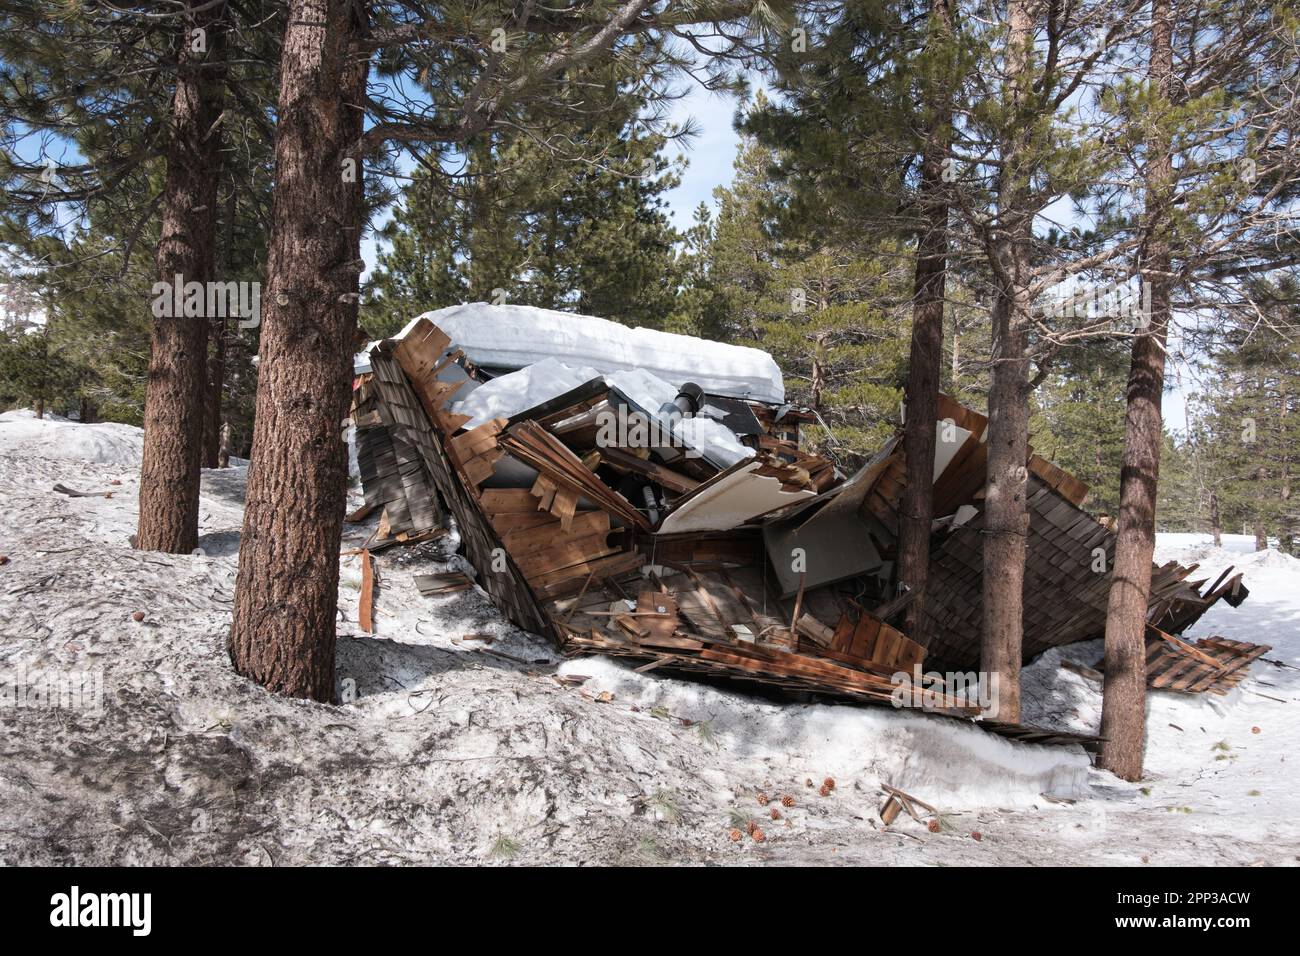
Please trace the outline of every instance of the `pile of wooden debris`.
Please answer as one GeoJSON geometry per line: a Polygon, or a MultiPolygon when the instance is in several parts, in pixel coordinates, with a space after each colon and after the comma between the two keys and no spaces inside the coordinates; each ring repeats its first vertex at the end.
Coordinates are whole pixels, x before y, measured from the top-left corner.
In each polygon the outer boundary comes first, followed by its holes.
{"type": "MultiPolygon", "coordinates": [[[[474,342],[474,327],[460,323],[457,342],[427,315],[369,350],[355,383],[354,420],[367,511],[382,507],[381,539],[423,540],[454,520],[478,583],[516,625],[547,636],[566,653],[594,652],[630,658],[654,668],[733,678],[864,702],[892,703],[898,672],[928,671],[924,709],[956,717],[978,717],[980,701],[932,672],[973,670],[979,655],[985,417],[944,397],[938,420],[932,565],[923,608],[936,638],[924,648],[898,629],[910,594],[897,592],[894,571],[899,501],[907,477],[898,437],[852,475],[845,475],[827,458],[800,450],[800,429],[818,421],[811,412],[751,395],[700,369],[712,392],[677,375],[663,404],[646,401],[645,381],[608,365],[583,383],[489,419],[467,396],[491,382],[497,395],[537,395],[524,358],[489,368],[475,354],[500,354],[474,342]]],[[[1114,536],[1108,527],[1081,509],[1087,486],[1035,454],[1029,459],[1031,521],[1025,590],[1053,598],[1026,604],[1025,655],[1103,634],[1114,536]]],[[[1247,595],[1239,575],[1222,578],[1203,593],[1187,568],[1172,564],[1155,569],[1152,588],[1153,659],[1190,657],[1198,667],[1194,683],[1161,681],[1169,665],[1152,671],[1154,685],[1193,690],[1220,687],[1257,654],[1226,645],[1192,646],[1174,637],[1221,597],[1237,605],[1247,595]],[[1214,680],[1213,660],[1226,671],[1214,680]]],[[[1094,742],[1086,738],[985,721],[983,725],[1010,736],[1044,742],[1094,742]]],[[[587,357],[577,342],[569,359],[581,366],[587,357]]],[[[452,586],[438,579],[427,593],[442,593],[452,586]]]]}

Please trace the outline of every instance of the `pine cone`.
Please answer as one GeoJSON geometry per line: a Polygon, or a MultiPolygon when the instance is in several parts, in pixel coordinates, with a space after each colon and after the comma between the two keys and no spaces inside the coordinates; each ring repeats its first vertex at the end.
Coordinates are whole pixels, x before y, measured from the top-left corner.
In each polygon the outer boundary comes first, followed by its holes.
{"type": "Polygon", "coordinates": [[[771,819],[776,820],[780,820],[782,817],[780,811],[775,808],[771,808],[770,815],[771,819]]]}
{"type": "Polygon", "coordinates": [[[747,821],[746,828],[747,832],[752,836],[757,829],[758,831],[758,826],[756,822],[752,820],[747,821]]]}
{"type": "Polygon", "coordinates": [[[760,806],[766,806],[770,803],[770,799],[765,792],[761,791],[757,793],[756,798],[760,806]]]}
{"type": "Polygon", "coordinates": [[[830,795],[831,791],[829,787],[824,784],[819,790],[819,792],[822,797],[826,797],[830,795]]]}
{"type": "Polygon", "coordinates": [[[740,829],[730,829],[729,837],[732,842],[740,842],[743,838],[744,835],[740,829]]]}
{"type": "Polygon", "coordinates": [[[787,808],[795,807],[796,802],[792,795],[782,795],[781,801],[782,805],[787,808]]]}
{"type": "Polygon", "coordinates": [[[835,780],[829,776],[824,779],[823,783],[823,787],[829,790],[834,790],[836,785],[835,780]]]}
{"type": "Polygon", "coordinates": [[[982,841],[982,833],[979,831],[971,831],[971,837],[978,842],[978,841],[982,841]]]}
{"type": "Polygon", "coordinates": [[[754,830],[750,833],[755,842],[761,843],[765,842],[766,838],[762,829],[755,826],[754,830]]]}
{"type": "Polygon", "coordinates": [[[927,825],[929,832],[934,833],[939,833],[941,828],[938,819],[931,819],[927,825]]]}

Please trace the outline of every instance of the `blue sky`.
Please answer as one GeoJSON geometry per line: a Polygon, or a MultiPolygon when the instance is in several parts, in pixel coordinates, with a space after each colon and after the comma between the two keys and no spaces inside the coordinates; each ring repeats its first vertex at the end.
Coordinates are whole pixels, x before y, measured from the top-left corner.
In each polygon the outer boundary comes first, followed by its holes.
{"type": "Polygon", "coordinates": [[[690,227],[694,210],[702,200],[714,208],[712,193],[715,187],[731,182],[739,138],[731,124],[738,104],[734,97],[715,94],[693,84],[688,95],[675,103],[671,118],[679,124],[692,117],[700,132],[679,151],[689,161],[679,186],[666,194],[674,225],[682,231],[690,227]]]}

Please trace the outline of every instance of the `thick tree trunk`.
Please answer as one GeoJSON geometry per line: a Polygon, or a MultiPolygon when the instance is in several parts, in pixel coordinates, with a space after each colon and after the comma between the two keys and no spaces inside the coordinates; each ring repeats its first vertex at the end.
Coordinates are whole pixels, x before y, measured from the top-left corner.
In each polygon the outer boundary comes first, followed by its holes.
{"type": "Polygon", "coordinates": [[[45,400],[42,398],[38,398],[35,403],[35,415],[38,420],[43,420],[45,412],[45,400]]]}
{"type": "Polygon", "coordinates": [[[348,410],[359,279],[360,232],[363,221],[360,144],[368,59],[350,47],[364,33],[363,6],[340,0],[291,0],[283,49],[276,143],[276,186],[266,294],[261,332],[254,432],[229,652],[237,671],[280,693],[328,702],[333,696],[339,548],[345,494],[346,456],[341,424],[348,410]]]}
{"type": "Polygon", "coordinates": [[[1210,506],[1210,519],[1213,542],[1215,547],[1222,547],[1222,528],[1220,507],[1217,492],[1213,491],[1210,494],[1209,508],[1210,506]]]}
{"type": "MultiPolygon", "coordinates": [[[[998,720],[1018,723],[1020,716],[1020,674],[1023,650],[1023,594],[1028,522],[1026,498],[1028,475],[1028,359],[1026,354],[1032,303],[1030,294],[1032,225],[1031,194],[1028,169],[1031,130],[1025,125],[1013,131],[1005,148],[999,178],[997,260],[999,286],[993,309],[992,366],[988,399],[987,460],[984,511],[981,668],[988,679],[996,682],[998,720]]],[[[1008,4],[1007,81],[1018,104],[1028,95],[1029,56],[1039,10],[1036,0],[1012,0],[1008,4]]]]}
{"type": "Polygon", "coordinates": [[[1029,517],[1027,510],[1028,410],[1027,397],[1026,318],[1030,304],[1026,287],[1000,291],[993,313],[993,365],[988,403],[987,471],[984,506],[982,671],[996,682],[999,721],[1018,722],[1020,714],[1020,677],[1023,641],[1023,591],[1029,517]]]}
{"type": "MultiPolygon", "coordinates": [[[[172,315],[154,318],[144,412],[144,435],[139,498],[139,518],[135,544],[136,548],[186,554],[197,547],[199,479],[206,369],[206,318],[183,315],[173,301],[172,315]]],[[[219,18],[224,11],[218,6],[184,18],[168,135],[160,240],[155,258],[160,282],[171,285],[179,275],[182,283],[212,280],[218,154],[213,126],[220,112],[218,70],[202,69],[203,64],[224,56],[219,18]],[[195,29],[204,31],[202,42],[205,52],[196,51],[195,29]]]]}
{"type": "MultiPolygon", "coordinates": [[[[907,409],[903,442],[907,477],[900,503],[900,533],[898,551],[898,582],[918,594],[907,607],[905,629],[911,639],[927,647],[929,642],[923,611],[924,593],[928,576],[933,505],[933,483],[943,331],[949,208],[942,174],[948,151],[951,119],[946,84],[936,86],[937,103],[931,104],[933,119],[923,151],[920,190],[921,227],[917,243],[908,379],[906,386],[907,409]]],[[[932,0],[930,36],[944,42],[951,33],[950,0],[932,0]]]]}
{"type": "MultiPolygon", "coordinates": [[[[1118,523],[1106,626],[1100,766],[1128,781],[1141,779],[1145,738],[1146,681],[1145,637],[1154,547],[1159,464],[1163,438],[1161,406],[1165,371],[1165,348],[1171,309],[1170,253],[1166,220],[1172,174],[1169,137],[1159,130],[1149,136],[1146,178],[1146,237],[1142,282],[1151,289],[1149,327],[1134,340],[1128,386],[1118,523]]],[[[1171,0],[1153,0],[1148,78],[1156,95],[1168,103],[1172,85],[1172,17],[1171,0]]]]}

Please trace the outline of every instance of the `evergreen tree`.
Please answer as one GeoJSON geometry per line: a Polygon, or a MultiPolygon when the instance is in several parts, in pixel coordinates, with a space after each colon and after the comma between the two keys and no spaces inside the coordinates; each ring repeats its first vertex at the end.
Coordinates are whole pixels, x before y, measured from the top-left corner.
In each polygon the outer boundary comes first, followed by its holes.
{"type": "Polygon", "coordinates": [[[644,98],[613,89],[596,115],[571,123],[551,122],[546,129],[550,139],[584,144],[580,154],[526,135],[484,134],[466,151],[464,175],[455,175],[442,168],[420,171],[404,191],[400,207],[381,235],[389,244],[370,283],[362,317],[372,333],[394,329],[419,312],[466,300],[501,301],[598,315],[636,326],[665,327],[675,309],[678,290],[676,248],[680,238],[667,219],[663,194],[680,181],[662,153],[669,134],[640,129],[644,98]]]}

